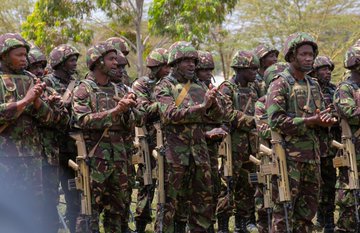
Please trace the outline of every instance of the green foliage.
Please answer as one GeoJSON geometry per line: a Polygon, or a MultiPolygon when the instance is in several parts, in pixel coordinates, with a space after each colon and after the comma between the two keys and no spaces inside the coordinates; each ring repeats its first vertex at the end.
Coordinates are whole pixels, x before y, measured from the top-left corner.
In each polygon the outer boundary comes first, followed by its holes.
{"type": "Polygon", "coordinates": [[[2,0],[0,6],[0,34],[3,34],[9,32],[20,32],[21,24],[25,19],[28,14],[30,14],[31,8],[32,3],[31,0],[2,0]]]}
{"type": "Polygon", "coordinates": [[[154,0],[150,6],[149,13],[149,27],[151,32],[156,35],[168,35],[174,39],[181,40],[191,41],[196,44],[204,41],[210,30],[214,25],[218,25],[222,23],[235,6],[238,0],[200,0],[196,1],[190,0],[154,0]]]}
{"type": "Polygon", "coordinates": [[[47,52],[48,52],[54,47],[62,43],[66,43],[70,40],[74,42],[81,42],[87,45],[90,44],[93,34],[92,30],[86,27],[84,23],[84,18],[89,15],[93,7],[92,3],[86,0],[71,1],[65,0],[38,0],[35,4],[33,12],[27,17],[27,21],[22,24],[23,33],[22,33],[25,38],[32,40],[39,46],[47,52]]]}

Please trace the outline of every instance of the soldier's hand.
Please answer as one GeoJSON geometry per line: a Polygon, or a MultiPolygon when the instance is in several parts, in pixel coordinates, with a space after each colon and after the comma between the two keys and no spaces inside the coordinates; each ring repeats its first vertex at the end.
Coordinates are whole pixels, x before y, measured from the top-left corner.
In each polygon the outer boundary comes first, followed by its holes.
{"type": "Polygon", "coordinates": [[[214,88],[212,89],[210,89],[206,92],[203,104],[204,104],[205,109],[208,109],[213,103],[216,99],[216,89],[214,88]]]}
{"type": "Polygon", "coordinates": [[[219,127],[220,128],[215,128],[209,131],[205,132],[206,138],[211,139],[220,139],[224,138],[227,134],[227,132],[223,129],[219,127]]]}
{"type": "Polygon", "coordinates": [[[120,100],[115,108],[116,108],[116,112],[120,113],[121,112],[126,112],[132,107],[136,106],[136,101],[132,98],[131,97],[129,98],[125,97],[120,100]]]}
{"type": "Polygon", "coordinates": [[[325,110],[320,112],[320,111],[321,110],[317,109],[314,115],[310,117],[305,118],[304,120],[306,125],[309,126],[315,126],[315,125],[324,127],[328,127],[333,125],[336,121],[336,119],[332,117],[329,113],[331,109],[329,108],[325,110]]]}

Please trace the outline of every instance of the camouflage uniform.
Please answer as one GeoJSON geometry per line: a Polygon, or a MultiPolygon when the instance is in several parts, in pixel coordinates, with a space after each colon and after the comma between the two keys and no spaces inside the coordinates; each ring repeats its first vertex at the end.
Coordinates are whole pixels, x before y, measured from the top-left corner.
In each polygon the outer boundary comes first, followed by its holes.
{"type": "Polygon", "coordinates": [[[166,142],[165,149],[166,166],[165,167],[165,192],[166,198],[164,210],[164,217],[162,220],[159,205],[158,208],[155,231],[159,233],[161,222],[163,223],[163,232],[180,232],[177,228],[177,220],[174,214],[185,205],[188,210],[188,214],[187,219],[190,232],[204,232],[212,223],[212,186],[210,161],[206,143],[203,120],[206,111],[207,117],[215,118],[221,116],[221,110],[218,104],[213,104],[211,108],[205,110],[204,99],[207,88],[197,80],[193,78],[187,77],[188,81],[187,84],[180,82],[181,78],[177,79],[174,75],[177,69],[180,61],[184,58],[198,60],[198,55],[196,50],[192,47],[190,43],[181,41],[173,44],[169,50],[169,55],[168,64],[173,67],[172,73],[168,76],[162,79],[159,84],[155,87],[156,99],[159,103],[160,115],[161,121],[166,142]],[[182,101],[178,102],[178,98],[182,90],[189,88],[182,101]]]}
{"type": "MultiPolygon", "coordinates": [[[[291,198],[291,207],[288,211],[290,232],[311,232],[312,226],[312,220],[316,212],[318,203],[320,180],[320,154],[318,145],[319,143],[317,135],[315,131],[319,127],[306,127],[304,117],[314,116],[316,109],[324,110],[324,106],[319,85],[308,76],[306,74],[304,80],[296,80],[293,75],[290,67],[275,77],[269,87],[266,105],[269,122],[271,129],[281,133],[284,139],[283,142],[286,154],[291,198]],[[306,108],[308,93],[308,87],[311,91],[311,97],[306,108]]],[[[285,43],[284,52],[286,61],[290,63],[290,54],[296,54],[296,49],[305,44],[312,45],[315,57],[317,54],[317,46],[312,37],[305,33],[296,33],[289,36],[285,43]]],[[[272,232],[286,232],[284,209],[277,196],[273,211],[272,232]]],[[[276,179],[274,179],[274,195],[278,196],[276,179]]]]}
{"type": "MultiPolygon", "coordinates": [[[[360,63],[359,64],[360,52],[360,46],[352,46],[347,52],[345,58],[344,67],[352,72],[349,79],[339,84],[334,96],[334,103],[341,118],[347,119],[351,129],[357,157],[358,167],[359,172],[360,138],[359,134],[360,112],[360,93],[359,82],[355,82],[351,78],[354,74],[359,75],[360,63]]],[[[339,218],[336,224],[336,232],[358,232],[359,230],[356,225],[354,197],[348,186],[348,176],[346,167],[339,170],[339,174],[336,186],[337,189],[336,194],[336,203],[339,207],[339,218]]]]}
{"type": "MultiPolygon", "coordinates": [[[[156,166],[156,161],[151,152],[156,148],[156,131],[153,125],[156,122],[160,120],[157,103],[155,102],[154,91],[156,84],[159,80],[156,76],[161,67],[167,64],[168,50],[161,48],[159,48],[152,51],[146,59],[146,66],[151,69],[149,76],[145,76],[135,80],[132,86],[134,92],[137,96],[138,108],[145,109],[146,119],[145,126],[148,133],[148,141],[152,169],[156,166]]],[[[137,230],[138,233],[144,232],[146,225],[152,221],[151,212],[149,204],[153,202],[156,180],[157,179],[153,179],[153,184],[148,187],[144,186],[143,179],[144,166],[140,164],[137,173],[137,179],[139,183],[136,211],[135,215],[137,230]]]]}
{"type": "MultiPolygon", "coordinates": [[[[258,58],[259,60],[259,64],[261,67],[261,63],[260,61],[268,55],[273,52],[275,52],[277,57],[279,55],[279,51],[275,48],[265,44],[261,44],[255,48],[255,54],[258,58]]],[[[266,94],[267,90],[266,88],[264,76],[259,72],[257,72],[256,81],[256,85],[259,98],[260,97],[264,96],[266,94]]]]}
{"type": "MultiPolygon", "coordinates": [[[[123,97],[129,90],[125,88],[121,89],[116,85],[110,82],[104,85],[98,84],[92,71],[96,62],[108,53],[117,50],[111,45],[105,42],[101,42],[88,50],[87,55],[87,64],[90,70],[85,79],[80,81],[78,85],[74,90],[72,102],[72,108],[75,127],[80,128],[84,135],[87,151],[91,151],[95,146],[95,151],[93,157],[89,158],[91,182],[92,216],[90,226],[92,232],[99,232],[99,217],[100,213],[104,212],[104,224],[105,232],[114,232],[118,233],[122,232],[121,226],[122,222],[122,218],[127,218],[128,212],[124,212],[130,200],[127,191],[130,185],[128,179],[128,156],[125,143],[124,132],[128,132],[128,126],[133,118],[133,111],[119,114],[114,117],[108,111],[118,104],[112,97],[123,97]],[[107,128],[108,132],[103,131],[107,128]]],[[[82,221],[77,230],[82,232],[82,221]]]]}
{"type": "MultiPolygon", "coordinates": [[[[271,142],[270,144],[271,137],[271,133],[269,125],[267,123],[267,119],[268,119],[265,106],[266,99],[267,95],[264,95],[258,99],[258,100],[255,104],[255,118],[257,130],[259,138],[259,143],[271,148],[271,142]]],[[[258,229],[260,233],[268,233],[269,231],[268,227],[269,225],[268,219],[269,211],[271,216],[272,208],[267,210],[264,206],[264,188],[264,184],[259,184],[256,188],[255,199],[256,208],[258,216],[257,223],[258,229]]],[[[278,74],[284,71],[284,69],[288,67],[288,64],[284,62],[279,62],[269,67],[265,70],[264,75],[265,89],[267,89],[274,78],[278,74]]]]}
{"type": "MultiPolygon", "coordinates": [[[[24,110],[19,108],[16,102],[24,98],[34,82],[34,76],[25,70],[18,73],[4,73],[1,70],[0,75],[1,79],[0,86],[0,121],[1,125],[0,138],[1,143],[0,164],[0,184],[1,188],[0,195],[2,212],[5,211],[6,215],[2,215],[1,219],[7,219],[6,223],[13,227],[18,227],[20,232],[48,232],[41,222],[41,214],[33,214],[36,213],[42,213],[43,202],[42,197],[42,162],[41,147],[38,127],[39,123],[50,123],[53,118],[53,112],[46,103],[42,101],[40,107],[36,110],[33,103],[27,105],[24,110]]],[[[29,45],[19,34],[7,33],[0,36],[0,57],[15,48],[24,47],[28,52],[30,48],[29,45]]],[[[8,65],[5,60],[1,58],[1,62],[8,65]]]]}
{"type": "MultiPolygon", "coordinates": [[[[331,141],[335,139],[339,141],[340,132],[338,126],[332,126],[334,127],[325,128],[318,130],[318,137],[321,138],[319,148],[320,146],[321,166],[321,174],[322,182],[320,188],[320,193],[319,206],[317,214],[317,225],[322,228],[325,227],[325,233],[329,232],[333,232],[334,224],[335,197],[336,170],[334,167],[332,161],[336,153],[336,149],[331,147],[331,141]],[[336,136],[339,138],[334,138],[336,136]]],[[[323,82],[323,80],[318,80],[322,77],[316,77],[319,83],[324,97],[325,107],[327,108],[331,108],[333,112],[335,111],[333,104],[333,98],[336,87],[335,84],[323,82]]],[[[330,58],[323,56],[319,56],[315,59],[313,67],[315,75],[318,69],[325,67],[328,67],[332,72],[334,69],[334,65],[330,58]]]]}
{"type": "MultiPolygon", "coordinates": [[[[259,99],[253,82],[247,82],[245,87],[238,84],[235,76],[229,81],[224,81],[218,88],[220,92],[228,96],[229,101],[227,101],[225,108],[227,115],[226,120],[231,133],[233,171],[231,190],[231,194],[227,194],[227,188],[223,185],[222,190],[217,203],[217,216],[219,222],[223,221],[227,222],[229,217],[234,213],[235,219],[236,232],[241,232],[245,229],[247,224],[255,224],[255,206],[254,199],[255,187],[249,183],[248,174],[255,171],[255,165],[249,161],[249,154],[255,154],[257,150],[255,128],[254,114],[255,102],[259,99]],[[231,200],[235,201],[232,204],[231,200]]],[[[232,59],[231,67],[235,69],[254,69],[258,68],[258,59],[252,52],[246,51],[238,51],[232,59]]]]}
{"type": "MultiPolygon", "coordinates": [[[[66,204],[66,211],[65,215],[68,222],[70,231],[75,232],[76,219],[80,210],[79,192],[76,190],[69,190],[68,185],[68,180],[75,178],[75,172],[68,165],[68,160],[71,159],[75,161],[75,159],[77,152],[74,141],[69,135],[70,129],[68,124],[61,124],[49,127],[42,129],[44,147],[50,151],[47,154],[50,166],[59,166],[59,177],[61,186],[64,193],[66,204]]],[[[67,59],[74,55],[79,56],[77,49],[69,45],[63,44],[54,48],[51,52],[49,58],[52,70],[57,70],[59,66],[64,63],[67,59]]],[[[70,76],[66,78],[57,77],[54,72],[46,75],[43,79],[47,85],[58,93],[62,97],[66,91],[70,83],[76,81],[70,76]]],[[[70,116],[71,108],[69,100],[62,100],[63,102],[60,108],[64,108],[70,116]]],[[[53,180],[53,186],[59,186],[53,180]]]]}

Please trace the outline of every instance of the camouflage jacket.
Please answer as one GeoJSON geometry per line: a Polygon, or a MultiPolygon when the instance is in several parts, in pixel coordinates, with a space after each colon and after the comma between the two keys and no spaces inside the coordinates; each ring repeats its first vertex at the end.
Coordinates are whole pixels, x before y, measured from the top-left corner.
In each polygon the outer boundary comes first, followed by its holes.
{"type": "Polygon", "coordinates": [[[206,143],[204,126],[204,119],[207,118],[213,118],[211,119],[221,118],[223,114],[221,107],[217,104],[213,104],[212,107],[205,112],[201,106],[204,100],[207,87],[196,79],[191,81],[190,87],[182,102],[176,107],[175,102],[182,90],[186,84],[180,82],[170,74],[170,75],[162,79],[159,84],[155,87],[155,93],[156,99],[159,103],[160,116],[164,129],[164,133],[167,142],[166,153],[166,158],[168,162],[184,165],[189,165],[190,155],[194,158],[196,164],[210,163],[206,143]]]}
{"type": "Polygon", "coordinates": [[[38,110],[35,110],[32,104],[26,107],[23,112],[17,108],[16,102],[24,98],[27,92],[30,88],[33,82],[34,76],[28,72],[26,72],[20,75],[10,74],[0,74],[0,99],[1,97],[0,106],[0,125],[6,128],[0,133],[1,149],[0,157],[14,157],[37,156],[41,156],[40,152],[42,151],[40,146],[39,129],[39,122],[44,123],[50,123],[54,118],[54,114],[50,107],[43,101],[42,104],[38,110]]]}
{"type": "Polygon", "coordinates": [[[334,94],[334,104],[340,117],[347,119],[352,131],[354,137],[358,160],[360,160],[360,126],[359,128],[360,122],[360,87],[355,83],[349,80],[347,80],[341,83],[340,83],[334,94]]]}
{"type": "Polygon", "coordinates": [[[226,117],[227,123],[231,130],[233,152],[237,152],[237,153],[242,152],[240,156],[241,161],[246,161],[251,153],[255,154],[257,151],[257,140],[254,115],[255,113],[255,103],[258,98],[257,92],[254,86],[254,83],[248,83],[248,87],[241,87],[240,84],[235,84],[234,76],[230,81],[224,81],[219,87],[219,91],[227,96],[228,98],[225,105],[226,117]]]}
{"type": "Polygon", "coordinates": [[[264,77],[259,74],[261,73],[257,73],[256,76],[255,84],[257,93],[259,97],[261,97],[265,95],[267,91],[266,89],[266,85],[265,82],[264,77]]]}
{"type": "Polygon", "coordinates": [[[304,117],[313,116],[317,108],[321,110],[325,108],[320,88],[317,82],[316,82],[306,75],[304,80],[296,80],[290,72],[290,68],[286,68],[283,72],[278,75],[271,84],[269,88],[266,104],[267,112],[269,119],[269,124],[272,130],[276,130],[283,135],[286,153],[287,153],[288,159],[300,162],[311,163],[320,163],[319,141],[315,131],[319,128],[317,127],[311,128],[306,126],[304,122],[304,117]],[[306,107],[308,96],[310,94],[309,105],[306,107]],[[310,92],[308,94],[308,89],[307,83],[309,84],[310,92]]]}
{"type": "Polygon", "coordinates": [[[270,128],[268,124],[268,118],[265,106],[266,100],[266,95],[262,96],[262,98],[261,96],[255,104],[255,118],[256,126],[260,142],[269,147],[269,143],[271,139],[271,132],[270,128]]]}

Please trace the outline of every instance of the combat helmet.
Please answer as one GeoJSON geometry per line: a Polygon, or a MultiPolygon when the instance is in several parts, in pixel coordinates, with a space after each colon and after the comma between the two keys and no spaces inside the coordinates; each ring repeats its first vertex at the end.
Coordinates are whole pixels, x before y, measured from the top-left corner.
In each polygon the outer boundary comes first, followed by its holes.
{"type": "Polygon", "coordinates": [[[270,66],[265,70],[264,75],[265,84],[267,88],[268,88],[271,82],[273,81],[277,74],[281,73],[282,72],[288,67],[289,67],[289,64],[285,62],[278,62],[270,66]]]}
{"type": "Polygon", "coordinates": [[[261,59],[263,58],[267,55],[272,52],[275,52],[277,57],[279,55],[279,51],[274,47],[271,46],[267,44],[261,44],[255,48],[255,55],[259,58],[257,59],[261,59]]]}
{"type": "Polygon", "coordinates": [[[178,61],[185,58],[191,58],[195,59],[197,65],[198,59],[198,53],[196,49],[192,46],[190,42],[180,41],[178,41],[171,45],[169,49],[168,64],[168,65],[172,66],[178,61]]]}
{"type": "Polygon", "coordinates": [[[49,57],[50,63],[50,65],[52,69],[56,69],[56,67],[64,62],[71,56],[76,55],[74,56],[79,56],[80,54],[78,50],[74,47],[70,45],[66,44],[61,44],[53,49],[50,53],[49,57]]]}
{"type": "Polygon", "coordinates": [[[215,67],[213,57],[211,53],[206,51],[198,51],[199,61],[197,65],[196,69],[214,69],[215,67]]]}
{"type": "Polygon", "coordinates": [[[29,51],[28,56],[29,65],[31,65],[37,63],[41,63],[43,67],[44,68],[45,68],[47,64],[47,60],[45,55],[44,54],[40,49],[40,48],[33,44],[31,44],[31,47],[29,51]]]}
{"type": "Polygon", "coordinates": [[[116,49],[121,51],[122,52],[124,56],[126,56],[128,55],[130,51],[130,47],[126,41],[123,38],[119,37],[111,37],[106,40],[106,42],[111,43],[116,49]]]}
{"type": "Polygon", "coordinates": [[[347,69],[351,70],[359,65],[360,65],[360,46],[351,46],[347,51],[345,55],[344,66],[347,69]]]}
{"type": "Polygon", "coordinates": [[[0,57],[5,53],[6,53],[12,49],[20,47],[25,47],[28,53],[30,49],[30,46],[26,40],[18,34],[16,33],[6,33],[1,35],[0,36],[0,57]]]}
{"type": "Polygon", "coordinates": [[[113,52],[117,53],[117,51],[115,47],[110,43],[106,42],[100,42],[90,48],[87,52],[86,59],[87,67],[91,70],[93,70],[95,63],[101,58],[102,58],[108,53],[113,51],[113,52]]]}
{"type": "Polygon", "coordinates": [[[150,68],[152,67],[156,67],[158,66],[167,64],[168,54],[168,50],[163,48],[157,48],[150,52],[146,59],[146,66],[150,68]]]}
{"type": "Polygon", "coordinates": [[[239,69],[248,68],[258,68],[259,66],[259,60],[257,56],[252,52],[248,51],[244,51],[240,50],[234,56],[231,63],[231,67],[234,68],[241,68],[239,69]]]}
{"type": "Polygon", "coordinates": [[[333,71],[335,67],[334,64],[330,58],[326,56],[317,56],[315,60],[314,59],[313,69],[315,70],[325,66],[328,66],[329,67],[331,71],[333,71]]]}
{"type": "Polygon", "coordinates": [[[297,48],[305,44],[308,44],[312,46],[314,50],[314,56],[316,57],[318,54],[318,47],[313,37],[310,35],[306,33],[302,32],[299,32],[292,34],[286,39],[283,51],[285,57],[285,61],[290,62],[290,55],[295,52],[297,48]]]}
{"type": "Polygon", "coordinates": [[[126,57],[121,51],[117,49],[117,59],[118,65],[124,65],[124,66],[128,64],[128,61],[126,57]]]}

